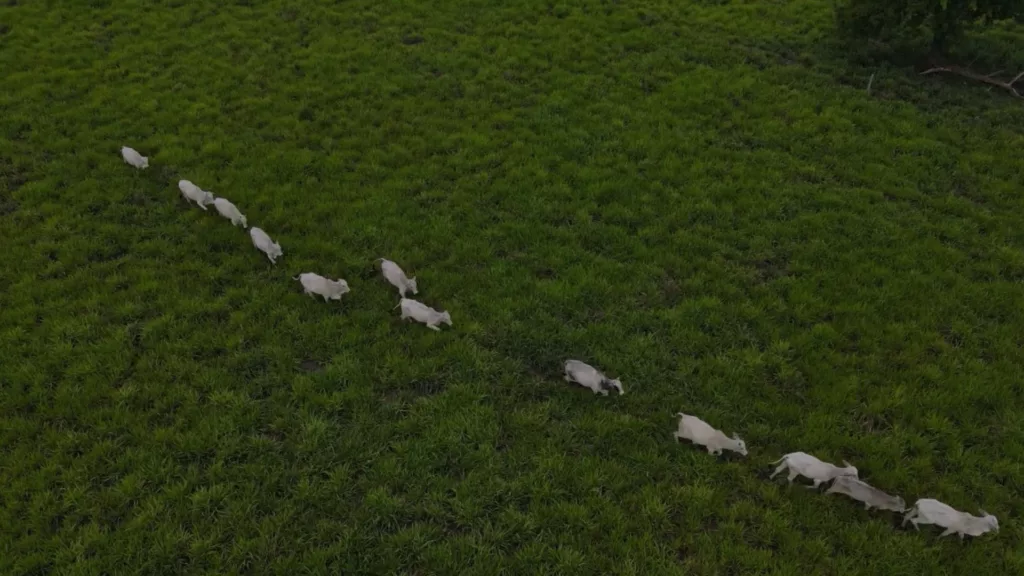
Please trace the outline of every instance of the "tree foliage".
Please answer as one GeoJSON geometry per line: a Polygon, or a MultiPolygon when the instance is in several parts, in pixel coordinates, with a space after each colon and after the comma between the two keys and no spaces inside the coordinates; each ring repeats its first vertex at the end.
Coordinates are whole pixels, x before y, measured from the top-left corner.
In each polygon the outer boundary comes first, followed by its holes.
{"type": "Polygon", "coordinates": [[[996,21],[1010,19],[1024,19],[1024,0],[842,0],[837,9],[837,18],[844,31],[855,36],[876,38],[884,40],[927,40],[934,51],[943,53],[971,27],[988,25],[996,21]]]}

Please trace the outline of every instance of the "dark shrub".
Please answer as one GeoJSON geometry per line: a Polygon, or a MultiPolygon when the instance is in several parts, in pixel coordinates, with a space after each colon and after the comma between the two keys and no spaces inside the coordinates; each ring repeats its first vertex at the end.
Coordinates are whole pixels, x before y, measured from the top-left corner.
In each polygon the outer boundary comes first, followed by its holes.
{"type": "Polygon", "coordinates": [[[872,38],[888,42],[915,43],[923,40],[929,43],[932,51],[943,53],[972,26],[983,26],[999,20],[1024,18],[1024,0],[838,0],[837,19],[842,30],[851,36],[872,38]]]}

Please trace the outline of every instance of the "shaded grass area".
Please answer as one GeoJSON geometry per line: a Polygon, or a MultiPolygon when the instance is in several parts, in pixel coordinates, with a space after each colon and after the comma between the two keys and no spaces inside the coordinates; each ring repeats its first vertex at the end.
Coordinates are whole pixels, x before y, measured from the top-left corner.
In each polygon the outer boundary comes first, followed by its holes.
{"type": "Polygon", "coordinates": [[[917,78],[910,69],[848,64],[830,43],[831,13],[827,2],[394,2],[18,2],[0,8],[0,561],[3,573],[203,572],[544,573],[1020,573],[1024,445],[1021,390],[1024,335],[1024,158],[1020,102],[961,83],[917,78]],[[906,498],[933,497],[973,513],[980,505],[999,517],[1002,533],[965,544],[899,529],[893,515],[863,512],[855,503],[769,482],[767,462],[795,449],[854,463],[868,482],[906,498]],[[398,321],[394,293],[371,264],[384,255],[418,277],[423,302],[451,312],[455,328],[439,334],[398,321]],[[183,177],[226,197],[285,248],[276,268],[223,218],[185,206],[174,184],[183,177]],[[750,457],[716,459],[672,440],[673,414],[681,409],[745,438],[750,457]],[[623,380],[627,396],[605,399],[560,381],[560,362],[580,357],[623,380]],[[347,279],[353,292],[329,307],[305,296],[290,277],[305,270],[347,279]],[[117,157],[123,143],[150,156],[151,169],[136,173],[117,157]]]}

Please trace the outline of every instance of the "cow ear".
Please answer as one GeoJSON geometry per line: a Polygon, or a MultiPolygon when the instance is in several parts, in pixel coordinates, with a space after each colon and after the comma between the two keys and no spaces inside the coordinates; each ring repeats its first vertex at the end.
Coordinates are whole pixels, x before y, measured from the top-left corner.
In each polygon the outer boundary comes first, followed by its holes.
{"type": "Polygon", "coordinates": [[[980,509],[979,507],[979,511],[982,515],[983,516],[989,516],[989,512],[988,514],[984,509],[980,509]]]}
{"type": "Polygon", "coordinates": [[[852,467],[852,466],[848,461],[844,460],[842,460],[844,466],[848,467],[852,467]]]}

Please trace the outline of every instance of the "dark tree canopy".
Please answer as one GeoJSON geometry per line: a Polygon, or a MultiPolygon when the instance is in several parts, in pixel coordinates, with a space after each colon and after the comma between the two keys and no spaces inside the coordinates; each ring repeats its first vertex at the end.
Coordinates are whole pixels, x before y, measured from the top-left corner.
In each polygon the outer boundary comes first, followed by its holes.
{"type": "Polygon", "coordinates": [[[848,32],[856,36],[865,36],[890,40],[896,39],[903,40],[925,38],[929,40],[932,49],[937,52],[944,52],[971,26],[984,25],[1000,20],[1024,18],[1024,0],[842,0],[837,12],[840,25],[848,32]]]}

